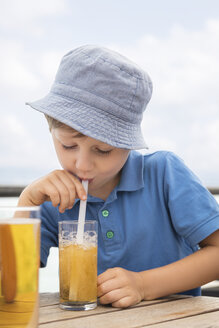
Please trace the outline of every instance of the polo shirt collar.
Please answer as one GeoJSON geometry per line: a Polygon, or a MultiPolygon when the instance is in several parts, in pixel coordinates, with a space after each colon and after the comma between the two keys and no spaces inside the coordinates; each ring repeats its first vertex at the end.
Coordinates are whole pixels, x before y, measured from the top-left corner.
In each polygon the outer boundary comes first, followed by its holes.
{"type": "Polygon", "coordinates": [[[131,151],[127,160],[123,168],[122,169],[120,181],[117,187],[116,186],[116,191],[135,191],[140,189],[144,187],[144,179],[143,175],[144,169],[144,156],[138,152],[136,151],[131,151]]]}
{"type": "MultiPolygon", "coordinates": [[[[140,189],[144,187],[144,156],[138,152],[136,151],[130,151],[128,158],[125,164],[122,169],[120,181],[118,185],[116,186],[107,199],[106,202],[107,203],[114,201],[117,197],[117,192],[120,191],[135,191],[140,189]]],[[[101,202],[105,202],[99,198],[88,195],[87,201],[94,203],[101,202]]],[[[75,199],[75,203],[79,202],[79,199],[75,199]]]]}

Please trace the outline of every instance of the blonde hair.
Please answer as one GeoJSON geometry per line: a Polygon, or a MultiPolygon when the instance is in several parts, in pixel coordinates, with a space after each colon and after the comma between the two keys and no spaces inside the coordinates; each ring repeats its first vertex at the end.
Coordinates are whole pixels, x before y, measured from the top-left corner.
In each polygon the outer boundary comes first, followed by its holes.
{"type": "Polygon", "coordinates": [[[65,124],[57,120],[46,114],[44,114],[48,123],[49,127],[50,132],[51,131],[53,127],[54,129],[57,128],[61,127],[66,126],[65,124]]]}
{"type": "Polygon", "coordinates": [[[80,137],[85,137],[85,135],[79,132],[73,128],[57,120],[46,114],[44,114],[48,123],[50,132],[51,132],[52,129],[54,129],[58,128],[63,127],[72,131],[73,132],[78,132],[77,136],[80,137]]]}

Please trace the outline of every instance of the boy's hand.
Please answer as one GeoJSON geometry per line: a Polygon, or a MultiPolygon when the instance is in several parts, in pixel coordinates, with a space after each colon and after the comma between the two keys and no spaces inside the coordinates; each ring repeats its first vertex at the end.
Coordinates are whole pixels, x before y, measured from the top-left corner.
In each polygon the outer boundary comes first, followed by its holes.
{"type": "Polygon", "coordinates": [[[74,204],[75,198],[79,198],[85,200],[87,196],[82,184],[79,179],[67,171],[65,170],[56,170],[37,180],[31,184],[26,187],[21,194],[18,203],[19,206],[40,205],[46,201],[51,201],[53,206],[55,207],[59,205],[59,210],[62,214],[66,209],[72,208],[74,204]]]}
{"type": "Polygon", "coordinates": [[[143,293],[143,289],[141,277],[139,273],[126,270],[122,268],[117,267],[113,268],[107,270],[103,273],[98,276],[97,283],[97,287],[98,285],[97,291],[100,303],[105,304],[111,303],[113,307],[119,307],[124,308],[138,303],[144,298],[143,293]]]}

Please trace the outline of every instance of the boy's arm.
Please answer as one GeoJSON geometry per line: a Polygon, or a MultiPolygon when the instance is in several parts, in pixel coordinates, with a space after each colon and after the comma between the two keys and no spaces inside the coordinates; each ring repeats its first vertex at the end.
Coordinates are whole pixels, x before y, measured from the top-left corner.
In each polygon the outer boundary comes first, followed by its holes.
{"type": "Polygon", "coordinates": [[[144,289],[144,299],[152,299],[161,297],[170,294],[176,293],[195,288],[214,280],[219,279],[219,230],[218,230],[202,241],[200,244],[201,249],[183,259],[165,266],[140,273],[144,289]]]}
{"type": "Polygon", "coordinates": [[[144,299],[149,300],[192,289],[200,286],[213,280],[219,279],[219,229],[201,242],[200,245],[201,249],[183,259],[165,266],[137,273],[125,270],[121,268],[114,268],[106,271],[98,277],[98,295],[100,298],[100,302],[104,304],[111,303],[116,307],[126,307],[135,304],[144,299]]]}

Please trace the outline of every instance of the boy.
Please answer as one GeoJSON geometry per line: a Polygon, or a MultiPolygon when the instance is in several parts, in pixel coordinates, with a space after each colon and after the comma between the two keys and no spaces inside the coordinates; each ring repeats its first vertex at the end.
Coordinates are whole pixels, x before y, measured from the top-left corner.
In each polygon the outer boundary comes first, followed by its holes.
{"type": "Polygon", "coordinates": [[[98,294],[101,304],[111,303],[114,307],[128,307],[141,301],[158,298],[173,293],[183,292],[193,295],[200,295],[200,285],[219,278],[219,209],[218,204],[197,178],[184,164],[180,159],[170,152],[157,152],[143,156],[134,150],[146,147],[140,128],[143,112],[151,97],[152,84],[148,75],[138,67],[123,56],[104,48],[93,46],[83,46],[70,52],[63,57],[50,93],[44,98],[29,105],[45,114],[48,121],[56,152],[63,169],[54,171],[29,185],[22,193],[19,200],[19,205],[41,205],[42,215],[42,232],[41,265],[45,267],[50,246],[58,246],[58,220],[78,220],[79,200],[87,198],[81,182],[84,178],[89,181],[86,216],[87,220],[95,218],[98,222],[98,294]]]}

